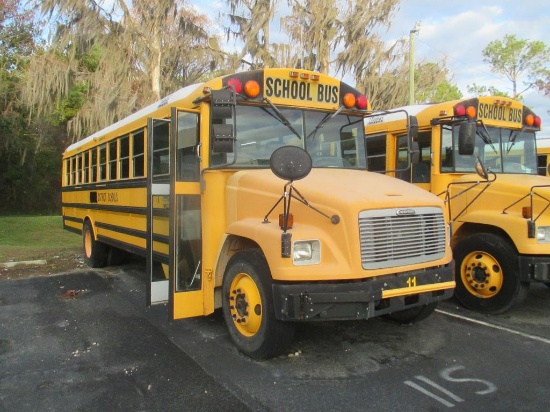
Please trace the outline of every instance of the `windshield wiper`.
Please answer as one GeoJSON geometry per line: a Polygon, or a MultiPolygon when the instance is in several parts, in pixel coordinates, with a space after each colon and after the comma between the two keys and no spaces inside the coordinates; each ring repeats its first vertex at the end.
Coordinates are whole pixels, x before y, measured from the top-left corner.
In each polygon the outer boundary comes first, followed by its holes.
{"type": "Polygon", "coordinates": [[[307,135],[306,140],[315,135],[319,129],[321,129],[326,123],[337,115],[342,110],[343,106],[342,106],[335,112],[331,114],[332,113],[327,113],[316,126],[312,131],[312,132],[307,135]]]}
{"type": "Polygon", "coordinates": [[[283,113],[279,111],[279,109],[267,98],[262,99],[269,104],[269,105],[273,110],[277,116],[277,117],[273,116],[279,121],[286,126],[300,139],[302,139],[301,135],[297,132],[283,113]]]}
{"type": "Polygon", "coordinates": [[[511,134],[509,138],[508,143],[510,143],[510,145],[506,153],[508,155],[511,150],[515,144],[516,142],[517,136],[520,134],[513,131],[510,131],[511,134]]]}
{"type": "Polygon", "coordinates": [[[481,127],[482,125],[484,132],[485,130],[486,135],[484,135],[478,131],[478,128],[476,128],[476,134],[480,136],[484,143],[489,144],[492,149],[493,149],[494,153],[498,155],[498,152],[495,147],[492,141],[489,133],[486,127],[483,122],[484,121],[480,121],[481,127]]]}

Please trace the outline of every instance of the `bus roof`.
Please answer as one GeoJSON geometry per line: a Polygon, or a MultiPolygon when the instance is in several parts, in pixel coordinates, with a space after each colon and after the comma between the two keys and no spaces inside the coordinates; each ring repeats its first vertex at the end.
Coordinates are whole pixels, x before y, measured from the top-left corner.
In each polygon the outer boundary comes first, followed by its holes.
{"type": "Polygon", "coordinates": [[[173,93],[154,103],[141,109],[127,117],[105,128],[100,130],[89,136],[81,140],[70,145],[66,150],[69,151],[77,148],[97,138],[133,122],[134,121],[147,116],[149,114],[154,112],[160,108],[169,104],[175,101],[180,100],[188,96],[199,87],[202,87],[203,83],[198,83],[196,84],[190,85],[180,89],[173,93]]]}
{"type": "Polygon", "coordinates": [[[426,104],[421,104],[405,106],[395,108],[385,111],[374,111],[370,116],[365,117],[364,121],[365,125],[367,125],[379,123],[380,122],[372,119],[380,120],[384,122],[399,120],[405,120],[405,113],[402,111],[406,111],[407,115],[411,116],[415,116],[422,111],[428,107],[434,105],[431,103],[424,103],[426,104]]]}

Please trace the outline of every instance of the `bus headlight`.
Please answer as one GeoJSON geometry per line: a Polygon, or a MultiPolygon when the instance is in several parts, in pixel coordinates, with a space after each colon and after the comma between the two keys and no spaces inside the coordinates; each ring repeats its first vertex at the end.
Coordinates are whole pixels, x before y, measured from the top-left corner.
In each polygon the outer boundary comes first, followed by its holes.
{"type": "Polygon", "coordinates": [[[542,243],[550,243],[550,226],[544,226],[540,227],[537,227],[537,242],[542,243]]]}
{"type": "Polygon", "coordinates": [[[306,241],[297,241],[293,243],[293,261],[294,265],[311,265],[320,263],[320,240],[308,240],[306,241]]]}

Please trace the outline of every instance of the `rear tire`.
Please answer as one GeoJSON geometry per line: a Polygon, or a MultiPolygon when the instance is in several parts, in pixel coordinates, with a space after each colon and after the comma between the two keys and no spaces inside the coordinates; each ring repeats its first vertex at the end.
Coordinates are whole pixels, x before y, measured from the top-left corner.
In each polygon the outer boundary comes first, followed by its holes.
{"type": "Polygon", "coordinates": [[[291,344],[294,333],[294,323],[277,320],[274,311],[272,285],[272,280],[269,268],[264,256],[260,250],[255,249],[236,253],[228,263],[223,282],[222,297],[223,314],[230,336],[241,353],[258,360],[270,358],[280,354],[291,344]]]}
{"type": "Polygon", "coordinates": [[[386,318],[390,319],[393,321],[404,324],[415,323],[425,319],[431,315],[434,312],[438,305],[438,302],[433,302],[426,305],[411,308],[396,312],[386,315],[386,318]]]}
{"type": "Polygon", "coordinates": [[[108,252],[108,247],[104,243],[100,242],[95,239],[93,231],[92,226],[89,220],[86,220],[83,226],[83,239],[84,259],[87,265],[93,268],[101,268],[105,266],[107,262],[108,252]]]}
{"type": "Polygon", "coordinates": [[[460,303],[468,308],[479,312],[491,314],[503,313],[524,300],[528,293],[529,284],[520,280],[518,259],[516,250],[507,240],[494,234],[486,233],[481,233],[466,237],[457,243],[453,250],[456,268],[456,283],[455,296],[460,303]]]}

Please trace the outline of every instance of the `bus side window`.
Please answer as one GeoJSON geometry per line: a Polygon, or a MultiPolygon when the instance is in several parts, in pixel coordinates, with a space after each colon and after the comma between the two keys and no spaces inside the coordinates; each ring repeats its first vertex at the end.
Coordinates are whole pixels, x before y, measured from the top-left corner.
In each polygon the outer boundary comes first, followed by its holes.
{"type": "Polygon", "coordinates": [[[166,175],[170,173],[169,150],[169,124],[166,122],[160,122],[154,125],[153,152],[153,175],[156,176],[166,175]]]}
{"type": "Polygon", "coordinates": [[[420,153],[420,158],[418,163],[412,165],[412,183],[429,183],[431,180],[431,131],[419,133],[417,140],[419,145],[420,153]]]}
{"type": "Polygon", "coordinates": [[[546,176],[547,172],[547,155],[545,154],[540,154],[542,155],[538,155],[538,168],[537,166],[538,173],[539,175],[546,176]]]}
{"type": "Polygon", "coordinates": [[[144,144],[144,129],[132,133],[132,143],[133,147],[132,154],[133,159],[132,163],[133,175],[135,177],[143,177],[145,174],[145,167],[144,144]]]}
{"type": "Polygon", "coordinates": [[[178,112],[178,124],[177,161],[176,160],[177,168],[176,173],[177,181],[199,181],[200,172],[199,171],[199,160],[197,151],[198,139],[198,115],[194,113],[178,112]]]}
{"type": "Polygon", "coordinates": [[[129,172],[130,167],[129,156],[129,135],[126,135],[120,138],[119,160],[120,178],[125,179],[130,177],[129,172]]]}
{"type": "Polygon", "coordinates": [[[452,130],[447,126],[442,127],[441,152],[441,172],[454,172],[454,155],[452,134],[452,130]]]}
{"type": "Polygon", "coordinates": [[[367,166],[367,170],[372,171],[386,171],[386,137],[385,133],[380,135],[375,135],[367,137],[366,140],[367,166]]]}

